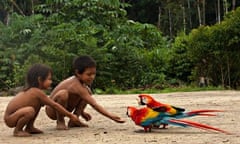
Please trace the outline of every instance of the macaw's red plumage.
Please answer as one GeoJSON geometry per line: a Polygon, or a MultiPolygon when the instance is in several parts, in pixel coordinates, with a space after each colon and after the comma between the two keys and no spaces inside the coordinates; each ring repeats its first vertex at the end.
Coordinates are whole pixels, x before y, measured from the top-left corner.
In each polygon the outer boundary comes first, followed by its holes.
{"type": "Polygon", "coordinates": [[[152,108],[145,107],[137,109],[138,108],[130,106],[128,107],[127,108],[127,115],[133,120],[136,125],[143,127],[145,132],[149,131],[150,132],[154,124],[158,123],[162,123],[174,125],[184,127],[193,127],[208,130],[212,130],[223,133],[230,134],[229,132],[204,124],[199,123],[191,121],[173,117],[168,114],[164,112],[158,112],[151,109],[152,108]]]}
{"type": "Polygon", "coordinates": [[[165,104],[155,100],[154,98],[147,94],[140,94],[139,97],[140,98],[139,103],[142,105],[148,105],[146,106],[156,111],[162,112],[166,112],[170,114],[170,115],[174,115],[183,113],[186,110],[183,108],[177,107],[167,104],[165,104]]]}
{"type": "MultiPolygon", "coordinates": [[[[147,94],[140,94],[139,97],[139,104],[141,105],[145,105],[150,108],[154,110],[154,111],[167,113],[168,114],[172,117],[179,119],[179,118],[183,118],[197,116],[215,116],[215,114],[211,114],[210,112],[224,112],[220,110],[196,110],[188,112],[185,112],[185,109],[183,108],[178,107],[170,105],[170,104],[161,103],[161,102],[155,100],[154,98],[147,94]]],[[[163,128],[164,128],[168,125],[163,123],[162,122],[163,128]]]]}
{"type": "Polygon", "coordinates": [[[146,107],[147,108],[138,109],[134,107],[129,106],[128,108],[127,106],[127,115],[134,121],[136,125],[141,126],[144,128],[145,132],[147,131],[151,131],[152,125],[156,122],[158,122],[161,118],[160,113],[155,111],[151,109],[146,107]]]}

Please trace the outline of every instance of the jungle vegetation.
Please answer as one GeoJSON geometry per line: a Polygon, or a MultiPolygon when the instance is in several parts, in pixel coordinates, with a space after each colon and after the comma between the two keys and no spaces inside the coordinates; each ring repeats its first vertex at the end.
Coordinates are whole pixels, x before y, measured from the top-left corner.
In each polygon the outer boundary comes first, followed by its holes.
{"type": "Polygon", "coordinates": [[[24,78],[27,68],[34,63],[44,63],[52,67],[54,71],[53,87],[59,82],[72,74],[71,64],[74,57],[87,54],[93,57],[97,62],[97,76],[92,87],[101,92],[110,92],[114,93],[113,89],[127,90],[132,89],[146,89],[150,88],[159,89],[163,89],[172,87],[191,86],[199,86],[199,78],[204,78],[206,86],[220,87],[231,89],[238,89],[240,82],[240,7],[240,2],[235,0],[181,0],[177,1],[171,0],[1,0],[0,6],[0,90],[6,90],[24,85],[24,78]]]}

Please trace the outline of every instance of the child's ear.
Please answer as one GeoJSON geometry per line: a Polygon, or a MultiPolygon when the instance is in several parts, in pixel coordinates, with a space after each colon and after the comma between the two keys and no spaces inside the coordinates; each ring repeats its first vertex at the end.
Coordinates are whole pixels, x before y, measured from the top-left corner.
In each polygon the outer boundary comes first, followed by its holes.
{"type": "Polygon", "coordinates": [[[75,73],[75,75],[79,74],[79,72],[76,68],[75,73]]]}
{"type": "Polygon", "coordinates": [[[38,83],[41,83],[42,81],[41,77],[38,77],[38,83]]]}

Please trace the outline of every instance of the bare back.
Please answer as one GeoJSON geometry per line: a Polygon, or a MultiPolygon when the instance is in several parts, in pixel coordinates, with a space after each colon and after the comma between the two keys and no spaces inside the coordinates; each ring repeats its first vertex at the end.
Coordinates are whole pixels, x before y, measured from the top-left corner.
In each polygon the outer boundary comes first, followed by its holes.
{"type": "Polygon", "coordinates": [[[32,88],[27,91],[18,93],[9,103],[7,107],[5,112],[5,116],[7,116],[17,111],[18,109],[29,106],[32,107],[37,111],[44,105],[41,100],[38,96],[42,94],[42,93],[39,89],[35,88],[32,88]]]}
{"type": "Polygon", "coordinates": [[[79,89],[85,89],[87,88],[83,86],[76,77],[73,76],[71,77],[67,79],[66,79],[57,85],[53,91],[52,92],[50,96],[52,98],[61,90],[66,90],[68,93],[67,107],[65,108],[68,109],[70,111],[71,111],[75,108],[76,108],[78,104],[82,101],[83,101],[83,99],[81,95],[81,93],[79,93],[79,89]]]}

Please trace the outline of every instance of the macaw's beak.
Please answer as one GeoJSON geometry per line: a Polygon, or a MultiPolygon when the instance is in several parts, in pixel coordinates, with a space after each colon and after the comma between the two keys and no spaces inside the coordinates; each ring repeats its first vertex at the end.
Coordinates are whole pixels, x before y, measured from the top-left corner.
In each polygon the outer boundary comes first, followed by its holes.
{"type": "Polygon", "coordinates": [[[127,110],[126,114],[129,118],[130,117],[129,108],[127,106],[127,110]]]}
{"type": "Polygon", "coordinates": [[[143,102],[142,98],[138,97],[140,98],[136,99],[139,105],[145,105],[147,104],[143,102]]]}
{"type": "Polygon", "coordinates": [[[138,105],[142,105],[141,99],[140,98],[136,98],[138,105]]]}

